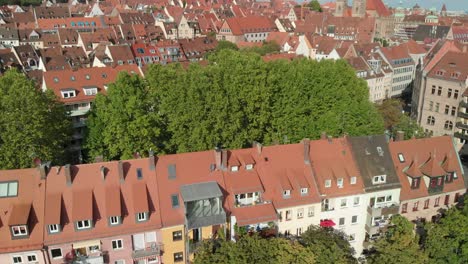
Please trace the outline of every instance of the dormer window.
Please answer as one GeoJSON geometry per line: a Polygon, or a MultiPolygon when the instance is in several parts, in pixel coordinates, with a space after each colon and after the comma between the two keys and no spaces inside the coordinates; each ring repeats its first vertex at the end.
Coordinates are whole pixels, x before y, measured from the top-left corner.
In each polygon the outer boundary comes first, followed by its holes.
{"type": "Polygon", "coordinates": [[[90,78],[91,78],[89,74],[86,74],[85,76],[86,80],[90,80],[90,78]]]}
{"type": "Polygon", "coordinates": [[[331,186],[331,180],[325,180],[325,188],[330,188],[331,186]]]}
{"type": "Polygon", "coordinates": [[[60,231],[60,225],[56,224],[50,224],[52,225],[48,225],[48,232],[51,234],[55,233],[59,233],[60,231]]]}
{"type": "Polygon", "coordinates": [[[350,184],[352,185],[356,184],[357,180],[356,176],[354,176],[350,178],[350,184]]]}
{"type": "Polygon", "coordinates": [[[452,175],[453,179],[457,179],[458,177],[456,172],[452,172],[452,175]]]}
{"type": "Polygon", "coordinates": [[[379,176],[374,176],[373,179],[373,184],[381,184],[386,182],[386,175],[377,175],[379,176]]]}
{"type": "Polygon", "coordinates": [[[26,225],[20,225],[18,226],[13,226],[11,227],[12,235],[15,237],[27,236],[28,234],[28,229],[26,225]]]}
{"type": "Polygon", "coordinates": [[[143,222],[147,220],[147,213],[145,212],[140,212],[142,213],[137,213],[137,221],[139,222],[143,222]]]}
{"type": "Polygon", "coordinates": [[[283,198],[287,198],[290,197],[290,190],[284,190],[283,193],[283,198]]]}
{"type": "Polygon", "coordinates": [[[62,97],[65,98],[71,98],[76,97],[76,93],[75,90],[64,90],[66,91],[61,91],[62,97]]]}
{"type": "Polygon", "coordinates": [[[120,216],[112,216],[110,217],[109,218],[109,224],[113,226],[115,225],[119,225],[121,222],[121,220],[120,216]]]}
{"type": "Polygon", "coordinates": [[[301,195],[307,195],[308,193],[308,188],[301,188],[301,195]]]}
{"type": "Polygon", "coordinates": [[[91,88],[84,88],[84,91],[85,95],[89,96],[96,95],[97,93],[97,88],[95,87],[91,88]]]}
{"type": "Polygon", "coordinates": [[[81,220],[76,222],[76,228],[79,230],[87,229],[91,228],[91,220],[81,220]]]}
{"type": "Polygon", "coordinates": [[[338,188],[343,188],[343,178],[339,178],[337,181],[337,184],[338,188]]]}
{"type": "Polygon", "coordinates": [[[420,178],[413,178],[411,182],[411,189],[415,189],[419,188],[420,182],[420,178]]]}
{"type": "Polygon", "coordinates": [[[379,156],[383,156],[384,153],[381,147],[377,147],[377,151],[379,156]]]}
{"type": "Polygon", "coordinates": [[[253,168],[253,164],[247,164],[245,167],[246,170],[252,170],[253,168]]]}
{"type": "Polygon", "coordinates": [[[237,172],[239,170],[239,166],[231,166],[231,171],[233,172],[237,172]]]}

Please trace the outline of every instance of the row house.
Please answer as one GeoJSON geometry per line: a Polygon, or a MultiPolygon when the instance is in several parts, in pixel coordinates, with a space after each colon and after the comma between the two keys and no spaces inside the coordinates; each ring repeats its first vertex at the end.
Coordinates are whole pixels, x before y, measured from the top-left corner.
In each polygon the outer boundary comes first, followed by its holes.
{"type": "Polygon", "coordinates": [[[0,27],[0,42],[1,46],[6,47],[10,47],[19,46],[19,37],[17,28],[5,26],[7,27],[0,27]]]}
{"type": "Polygon", "coordinates": [[[249,16],[247,17],[234,17],[226,19],[223,23],[216,37],[219,40],[226,40],[234,43],[243,42],[241,41],[250,42],[262,42],[266,40],[270,32],[277,31],[275,24],[269,18],[261,16],[249,16]]]}
{"type": "Polygon", "coordinates": [[[73,17],[69,18],[41,19],[37,19],[37,27],[43,30],[56,30],[60,28],[65,28],[74,29],[78,31],[90,31],[96,28],[103,28],[105,25],[101,18],[73,17]]]}
{"type": "Polygon", "coordinates": [[[12,48],[12,50],[21,63],[23,68],[25,71],[29,71],[38,69],[39,65],[39,57],[34,48],[30,45],[23,45],[12,48]]]}
{"type": "Polygon", "coordinates": [[[467,108],[463,94],[464,95],[468,86],[467,79],[467,61],[468,55],[466,46],[453,41],[439,41],[428,54],[430,55],[425,62],[425,66],[418,71],[412,102],[412,115],[417,118],[418,123],[429,133],[436,135],[454,135],[460,140],[457,140],[457,148],[461,147],[468,137],[466,136],[467,124],[465,112],[467,108]]]}
{"type": "Polygon", "coordinates": [[[42,37],[42,31],[38,29],[19,29],[18,31],[19,41],[19,45],[30,45],[34,47],[36,49],[40,49],[44,47],[44,43],[42,37]]]}
{"type": "Polygon", "coordinates": [[[86,124],[87,114],[95,97],[99,93],[104,93],[108,88],[109,84],[113,83],[117,79],[119,72],[123,71],[132,74],[142,74],[137,65],[125,65],[114,67],[101,67],[83,68],[75,70],[51,71],[44,72],[42,82],[41,88],[44,92],[48,89],[52,90],[59,100],[64,103],[73,123],[74,132],[70,141],[70,149],[77,162],[81,162],[81,146],[84,134],[86,124]]]}
{"type": "Polygon", "coordinates": [[[92,63],[93,67],[105,67],[110,66],[112,67],[126,65],[135,65],[135,58],[129,45],[103,45],[101,49],[97,49],[91,54],[94,58],[92,63]]]}
{"type": "Polygon", "coordinates": [[[205,37],[199,37],[201,38],[189,39],[179,40],[180,45],[183,52],[188,61],[196,61],[203,60],[205,56],[210,52],[215,51],[217,44],[218,46],[218,42],[215,38],[205,37]]]}
{"type": "Polygon", "coordinates": [[[236,240],[241,232],[258,233],[264,236],[299,236],[312,224],[339,229],[345,233],[359,257],[366,242],[383,233],[390,217],[400,212],[411,219],[432,217],[444,201],[444,209],[454,204],[466,188],[462,169],[450,137],[442,137],[403,141],[388,142],[385,136],[331,138],[324,135],[318,140],[303,139],[300,143],[265,147],[256,142],[252,148],[233,150],[219,149],[154,157],[150,150],[148,158],[79,165],[52,166],[43,163],[37,168],[22,170],[0,171],[0,206],[2,210],[0,232],[7,239],[0,241],[2,263],[23,263],[27,262],[48,263],[174,263],[191,261],[202,240],[217,237],[222,231],[228,239],[236,240]],[[423,202],[422,215],[416,214],[423,202]]]}
{"type": "Polygon", "coordinates": [[[381,102],[386,99],[387,93],[385,85],[385,74],[381,71],[376,73],[373,68],[367,64],[366,60],[361,56],[357,57],[353,57],[345,59],[356,72],[357,77],[361,78],[366,80],[369,91],[369,100],[372,102],[381,102]]]}
{"type": "Polygon", "coordinates": [[[447,209],[451,206],[455,205],[466,191],[466,182],[464,182],[464,172],[459,159],[456,149],[450,136],[442,136],[438,137],[389,142],[389,146],[394,165],[401,183],[400,208],[400,214],[411,220],[430,221],[436,218],[441,209],[447,209]]]}

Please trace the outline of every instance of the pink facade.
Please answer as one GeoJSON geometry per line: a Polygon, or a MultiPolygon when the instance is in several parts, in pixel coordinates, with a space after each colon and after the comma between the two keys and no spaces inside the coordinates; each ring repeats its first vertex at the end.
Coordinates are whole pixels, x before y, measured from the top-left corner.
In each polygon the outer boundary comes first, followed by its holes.
{"type": "Polygon", "coordinates": [[[36,259],[34,263],[41,264],[46,264],[47,262],[47,256],[45,251],[38,250],[35,250],[31,251],[27,251],[15,253],[10,253],[0,254],[0,263],[3,264],[14,263],[13,258],[21,258],[22,263],[28,263],[29,259],[30,260],[36,259]]]}
{"type": "Polygon", "coordinates": [[[427,221],[431,221],[432,217],[438,214],[440,209],[447,209],[452,206],[456,204],[457,192],[460,197],[465,193],[465,190],[458,191],[447,193],[440,193],[440,194],[427,197],[422,197],[417,199],[401,201],[400,206],[400,213],[411,221],[424,218],[427,221]],[[446,199],[448,199],[448,205],[445,204],[446,199]],[[406,210],[404,209],[406,205],[406,210]],[[427,200],[429,201],[427,204],[427,200]],[[445,197],[448,196],[448,198],[445,197]]]}

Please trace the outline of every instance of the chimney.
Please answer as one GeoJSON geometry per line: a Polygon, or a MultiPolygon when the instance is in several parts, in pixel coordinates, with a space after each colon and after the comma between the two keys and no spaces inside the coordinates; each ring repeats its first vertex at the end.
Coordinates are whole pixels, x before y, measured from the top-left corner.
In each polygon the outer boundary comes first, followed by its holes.
{"type": "Polygon", "coordinates": [[[228,169],[227,168],[227,157],[228,155],[227,150],[223,149],[221,155],[221,168],[224,170],[228,169]]]}
{"type": "Polygon", "coordinates": [[[125,179],[124,178],[123,163],[123,162],[119,160],[118,163],[118,173],[120,181],[120,183],[123,183],[125,179]]]}
{"type": "Polygon", "coordinates": [[[106,176],[106,167],[101,165],[100,168],[101,179],[104,181],[106,176]]]}
{"type": "Polygon", "coordinates": [[[149,153],[149,170],[154,171],[155,169],[155,164],[154,151],[150,150],[149,153]]]}
{"type": "Polygon", "coordinates": [[[215,153],[215,165],[217,169],[221,169],[221,165],[222,159],[221,160],[222,152],[221,148],[217,147],[216,147],[214,151],[215,153]]]}
{"type": "Polygon", "coordinates": [[[46,179],[47,175],[49,171],[51,162],[45,162],[47,163],[43,163],[39,165],[39,167],[40,175],[41,179],[46,179]]]}
{"type": "Polygon", "coordinates": [[[326,132],[322,132],[320,138],[321,139],[323,140],[327,139],[327,136],[326,132]]]}
{"type": "Polygon", "coordinates": [[[66,179],[67,186],[71,186],[72,185],[71,170],[70,164],[66,164],[64,167],[64,172],[66,179]]]}
{"type": "Polygon", "coordinates": [[[303,148],[304,163],[308,165],[310,164],[310,140],[307,138],[305,138],[302,140],[303,148]]]}
{"type": "Polygon", "coordinates": [[[395,141],[403,141],[404,139],[404,135],[405,135],[404,131],[397,131],[396,134],[395,141]]]}
{"type": "Polygon", "coordinates": [[[256,141],[253,142],[253,148],[254,146],[257,150],[257,154],[260,155],[261,155],[263,146],[262,145],[262,144],[256,141]]]}

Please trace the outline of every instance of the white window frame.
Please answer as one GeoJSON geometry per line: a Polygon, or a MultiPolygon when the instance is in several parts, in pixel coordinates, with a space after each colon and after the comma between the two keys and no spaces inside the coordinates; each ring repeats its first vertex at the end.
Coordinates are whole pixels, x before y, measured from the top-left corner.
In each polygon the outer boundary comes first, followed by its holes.
{"type": "Polygon", "coordinates": [[[51,248],[50,250],[50,254],[53,260],[54,259],[62,259],[63,257],[63,253],[61,248],[51,248]],[[58,250],[56,249],[60,250],[60,256],[54,257],[53,258],[52,251],[54,250],[58,250]]]}
{"type": "Polygon", "coordinates": [[[93,88],[83,88],[84,92],[85,95],[88,96],[96,95],[97,93],[97,88],[95,87],[91,87],[93,88]]]}
{"type": "Polygon", "coordinates": [[[290,190],[284,190],[283,193],[283,197],[289,197],[290,195],[290,190]]]}
{"type": "Polygon", "coordinates": [[[141,213],[137,213],[137,220],[138,222],[142,222],[147,220],[147,216],[146,212],[139,212],[141,213]]]}
{"type": "Polygon", "coordinates": [[[39,263],[37,256],[37,254],[33,253],[29,254],[27,254],[26,257],[27,263],[39,263]],[[35,259],[33,260],[29,260],[29,257],[33,257],[35,259]]]}
{"type": "Polygon", "coordinates": [[[405,159],[403,153],[398,153],[398,158],[401,163],[405,162],[405,159]]]}
{"type": "Polygon", "coordinates": [[[350,184],[353,185],[357,183],[357,178],[358,177],[354,176],[350,178],[350,184]]]}
{"type": "Polygon", "coordinates": [[[28,229],[29,228],[25,225],[16,225],[18,226],[13,226],[11,227],[12,235],[16,237],[23,236],[27,236],[29,234],[28,229]],[[19,231],[19,234],[15,234],[15,229],[19,231]],[[21,227],[24,227],[24,232],[21,231],[21,227]]]}
{"type": "Polygon", "coordinates": [[[345,218],[346,217],[340,217],[338,221],[339,226],[345,226],[346,223],[345,218]],[[341,224],[341,219],[343,219],[343,224],[341,224]]]}
{"type": "Polygon", "coordinates": [[[246,164],[245,169],[248,170],[252,170],[253,168],[253,164],[246,164]]]}
{"type": "Polygon", "coordinates": [[[66,99],[71,98],[77,97],[76,96],[76,91],[74,90],[65,90],[61,91],[61,93],[62,97],[66,99]]]}
{"type": "Polygon", "coordinates": [[[115,259],[114,264],[125,264],[125,260],[121,259],[120,260],[116,260],[115,259]]]}
{"type": "Polygon", "coordinates": [[[340,201],[340,207],[343,208],[344,208],[348,206],[348,202],[346,201],[349,199],[345,198],[342,198],[340,201]],[[343,200],[345,202],[343,206],[343,200]]]}
{"type": "Polygon", "coordinates": [[[338,178],[337,183],[337,187],[339,188],[343,188],[343,184],[344,182],[343,178],[338,178]]]}
{"type": "Polygon", "coordinates": [[[374,176],[372,181],[374,185],[375,184],[381,184],[386,182],[386,176],[385,174],[383,175],[378,175],[374,176]]]}
{"type": "Polygon", "coordinates": [[[353,205],[355,206],[359,206],[360,204],[360,198],[361,197],[357,196],[353,198],[353,205]],[[357,204],[356,202],[357,200],[357,204]]]}
{"type": "Polygon", "coordinates": [[[239,166],[231,166],[231,172],[237,172],[239,170],[239,166]]]}
{"type": "Polygon", "coordinates": [[[12,257],[12,263],[15,264],[20,264],[24,263],[23,260],[23,256],[19,255],[15,255],[13,256],[12,257]],[[16,259],[14,258],[19,258],[19,262],[14,260],[16,259]]]}
{"type": "Polygon", "coordinates": [[[18,185],[19,185],[17,181],[9,181],[7,182],[0,182],[1,187],[2,186],[7,186],[1,189],[6,191],[4,192],[6,193],[0,194],[0,198],[9,197],[16,197],[18,194],[18,185]],[[10,187],[12,186],[16,186],[14,188],[10,187]],[[11,191],[14,190],[13,192],[11,191]]]}
{"type": "Polygon", "coordinates": [[[325,188],[330,188],[331,186],[331,181],[332,180],[328,179],[326,180],[325,181],[325,188]]]}
{"type": "Polygon", "coordinates": [[[300,193],[301,191],[301,195],[305,195],[308,194],[308,188],[301,188],[300,193]]]}
{"type": "Polygon", "coordinates": [[[88,220],[84,220],[76,221],[76,228],[79,230],[91,228],[91,220],[87,219],[88,220]],[[82,226],[82,227],[79,226],[81,222],[82,226]]]}
{"type": "Polygon", "coordinates": [[[118,216],[111,216],[110,218],[109,216],[109,221],[110,225],[116,225],[120,224],[120,217],[118,216]]]}
{"type": "Polygon", "coordinates": [[[353,215],[351,218],[351,224],[357,224],[358,222],[358,215],[353,215]],[[356,217],[356,221],[353,221],[353,218],[356,217]]]}
{"type": "Polygon", "coordinates": [[[123,239],[116,239],[111,241],[111,245],[113,250],[119,250],[123,249],[123,239]]]}
{"type": "Polygon", "coordinates": [[[297,218],[299,219],[304,217],[304,210],[305,209],[301,208],[297,210],[297,218]]]}
{"type": "Polygon", "coordinates": [[[49,233],[56,233],[60,232],[60,228],[58,224],[50,224],[49,226],[48,224],[48,229],[49,233]]]}
{"type": "Polygon", "coordinates": [[[152,264],[159,263],[159,258],[158,260],[157,256],[155,260],[151,260],[147,259],[148,260],[148,264],[152,264]]]}
{"type": "Polygon", "coordinates": [[[308,210],[308,217],[313,217],[315,214],[315,207],[311,206],[313,207],[309,207],[308,210]]]}

